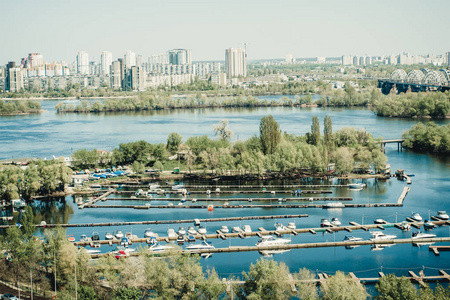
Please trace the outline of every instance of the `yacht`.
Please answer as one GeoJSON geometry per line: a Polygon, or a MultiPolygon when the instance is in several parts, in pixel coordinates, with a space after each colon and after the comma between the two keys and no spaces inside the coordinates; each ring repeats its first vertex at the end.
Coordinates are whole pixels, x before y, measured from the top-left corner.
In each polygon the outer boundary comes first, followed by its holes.
{"type": "Polygon", "coordinates": [[[123,238],[124,236],[124,235],[121,230],[117,230],[115,234],[116,239],[120,239],[119,240],[123,238]]]}
{"type": "Polygon", "coordinates": [[[277,221],[274,225],[276,231],[286,230],[287,229],[282,223],[278,222],[277,221]]]}
{"type": "Polygon", "coordinates": [[[223,225],[220,230],[222,233],[229,233],[229,230],[227,226],[223,225]]]}
{"type": "Polygon", "coordinates": [[[251,227],[249,226],[251,225],[244,225],[244,227],[243,228],[245,233],[251,233],[252,231],[251,227]]]}
{"type": "Polygon", "coordinates": [[[178,231],[178,235],[185,235],[186,233],[185,227],[180,226],[178,231]]]}
{"type": "Polygon", "coordinates": [[[387,224],[387,220],[386,222],[384,219],[378,218],[380,219],[377,219],[373,222],[376,224],[387,224]]]}
{"type": "Polygon", "coordinates": [[[289,239],[281,238],[277,238],[273,236],[269,235],[268,236],[264,236],[260,238],[256,245],[257,246],[269,246],[282,245],[290,243],[292,241],[289,239]]]}
{"type": "Polygon", "coordinates": [[[94,254],[102,252],[100,251],[102,250],[94,249],[85,249],[86,251],[86,253],[90,254],[94,254]]]}
{"type": "Polygon", "coordinates": [[[448,213],[447,215],[446,211],[439,211],[438,210],[437,215],[436,217],[442,220],[448,220],[449,218],[448,213]]]}
{"type": "Polygon", "coordinates": [[[334,202],[332,203],[328,203],[323,205],[323,208],[331,209],[336,208],[345,208],[345,205],[341,202],[334,202]]]}
{"type": "Polygon", "coordinates": [[[321,222],[321,227],[330,227],[331,225],[330,221],[327,219],[322,219],[321,222]]]}
{"type": "Polygon", "coordinates": [[[372,234],[371,242],[372,241],[387,240],[391,240],[396,238],[398,236],[394,235],[387,235],[380,231],[374,231],[370,233],[372,234]]]}
{"type": "Polygon", "coordinates": [[[125,237],[121,239],[121,246],[128,247],[129,243],[129,242],[128,238],[125,237]]]}
{"type": "Polygon", "coordinates": [[[296,226],[295,222],[289,222],[287,228],[293,230],[297,229],[296,228],[296,226]]]}
{"type": "Polygon", "coordinates": [[[146,238],[150,238],[155,236],[155,233],[149,228],[147,228],[144,233],[144,237],[146,238]]]}
{"type": "Polygon", "coordinates": [[[110,233],[109,232],[105,234],[105,240],[111,240],[115,237],[110,233]]]}
{"type": "Polygon", "coordinates": [[[188,229],[187,233],[190,235],[196,235],[197,233],[197,232],[193,226],[189,226],[191,227],[188,227],[188,229]]]}
{"type": "Polygon", "coordinates": [[[240,233],[244,231],[238,226],[234,226],[236,227],[232,227],[232,232],[235,233],[240,233]]]}
{"type": "Polygon", "coordinates": [[[200,244],[196,244],[186,247],[187,250],[196,250],[211,249],[215,249],[215,247],[206,241],[202,241],[200,244]]]}
{"type": "Polygon", "coordinates": [[[420,215],[420,214],[413,212],[411,216],[411,219],[415,220],[413,221],[421,222],[423,220],[421,216],[420,215]]]}
{"type": "Polygon", "coordinates": [[[183,245],[185,241],[185,239],[184,235],[178,235],[177,240],[176,240],[178,245],[183,245]]]}
{"type": "Polygon", "coordinates": [[[420,239],[433,238],[437,236],[435,234],[425,233],[419,231],[412,234],[412,239],[420,239]]]}
{"type": "Polygon", "coordinates": [[[174,229],[170,228],[169,228],[167,232],[167,234],[169,238],[173,238],[177,237],[177,234],[176,234],[174,229]]]}
{"type": "Polygon", "coordinates": [[[207,232],[206,227],[204,225],[200,225],[198,229],[198,233],[202,235],[205,235],[207,232]]]}
{"type": "Polygon", "coordinates": [[[332,218],[331,223],[333,226],[340,226],[341,224],[341,223],[337,217],[333,217],[335,218],[332,218]]]}

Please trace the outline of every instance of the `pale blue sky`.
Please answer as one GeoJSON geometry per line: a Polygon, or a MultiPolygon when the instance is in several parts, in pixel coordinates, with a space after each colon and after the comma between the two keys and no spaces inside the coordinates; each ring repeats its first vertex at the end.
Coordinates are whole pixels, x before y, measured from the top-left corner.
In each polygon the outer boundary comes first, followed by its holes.
{"type": "Polygon", "coordinates": [[[114,59],[123,56],[125,50],[130,49],[146,57],[175,47],[192,49],[193,60],[224,60],[224,48],[241,46],[247,41],[248,59],[284,58],[287,53],[292,53],[294,57],[339,56],[344,54],[373,55],[397,54],[404,51],[416,54],[442,54],[450,50],[450,0],[310,0],[276,0],[272,1],[254,0],[177,0],[121,0],[0,0],[2,37],[0,44],[0,66],[11,60],[18,61],[30,52],[39,52],[44,55],[44,61],[63,60],[69,63],[74,61],[77,50],[88,51],[90,60],[99,60],[102,49],[112,51],[114,59]]]}

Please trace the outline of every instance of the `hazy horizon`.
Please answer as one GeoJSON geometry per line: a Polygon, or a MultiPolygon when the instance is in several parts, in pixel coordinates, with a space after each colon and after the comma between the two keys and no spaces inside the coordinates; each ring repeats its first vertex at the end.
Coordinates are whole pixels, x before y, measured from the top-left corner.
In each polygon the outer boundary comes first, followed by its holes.
{"type": "Polygon", "coordinates": [[[19,1],[4,1],[0,23],[4,29],[3,45],[0,49],[0,66],[12,61],[18,62],[29,53],[42,53],[46,62],[59,61],[74,62],[77,51],[88,51],[90,61],[99,61],[102,50],[111,51],[114,60],[122,56],[128,48],[146,59],[149,55],[161,53],[174,48],[192,49],[192,60],[197,61],[224,60],[225,49],[231,47],[243,47],[246,42],[249,60],[284,58],[288,52],[295,57],[338,57],[346,54],[371,56],[395,54],[406,52],[414,54],[443,54],[450,51],[450,40],[445,37],[445,29],[450,27],[450,18],[446,15],[450,8],[450,0],[421,1],[417,0],[375,1],[346,0],[342,1],[325,0],[317,1],[260,1],[250,0],[244,1],[154,1],[136,0],[125,2],[116,0],[78,1],[23,0],[19,1]]]}

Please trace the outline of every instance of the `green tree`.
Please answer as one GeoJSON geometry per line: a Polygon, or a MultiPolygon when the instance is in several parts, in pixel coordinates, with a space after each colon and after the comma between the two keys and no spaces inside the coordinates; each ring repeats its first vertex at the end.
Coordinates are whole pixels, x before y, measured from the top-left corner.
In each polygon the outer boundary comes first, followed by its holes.
{"type": "Polygon", "coordinates": [[[389,274],[379,279],[381,280],[375,286],[378,293],[376,299],[381,300],[389,300],[400,299],[409,300],[418,299],[417,291],[411,282],[405,277],[398,278],[395,274],[389,274]]]}
{"type": "Polygon", "coordinates": [[[259,128],[260,134],[260,141],[263,153],[266,154],[272,154],[277,146],[281,139],[281,132],[279,124],[275,121],[272,115],[262,117],[259,128]]]}
{"type": "Polygon", "coordinates": [[[292,296],[289,280],[290,280],[289,276],[290,274],[287,266],[283,263],[278,263],[273,260],[260,259],[255,264],[251,264],[250,269],[248,273],[244,272],[243,275],[245,282],[243,287],[238,293],[239,299],[262,299],[260,300],[268,299],[290,299],[292,296]]]}
{"type": "Polygon", "coordinates": [[[128,288],[120,288],[115,291],[113,300],[140,300],[142,295],[142,293],[140,289],[134,287],[130,287],[128,288]]]}
{"type": "Polygon", "coordinates": [[[167,140],[167,148],[171,153],[175,153],[177,152],[179,147],[182,142],[182,137],[180,134],[176,133],[170,133],[167,140]]]}
{"type": "Polygon", "coordinates": [[[318,119],[317,116],[313,116],[312,120],[311,131],[311,132],[308,136],[307,134],[308,142],[308,143],[314,145],[318,145],[320,142],[320,124],[318,119]]]}
{"type": "Polygon", "coordinates": [[[75,168],[80,169],[86,169],[95,167],[99,162],[100,160],[100,156],[97,150],[95,149],[91,150],[82,149],[75,151],[72,155],[72,164],[75,168]]]}
{"type": "Polygon", "coordinates": [[[318,290],[315,281],[315,274],[311,273],[311,271],[305,268],[301,269],[300,269],[298,273],[294,274],[294,278],[298,280],[297,284],[298,290],[298,297],[303,300],[312,300],[319,299],[318,290]]]}
{"type": "Polygon", "coordinates": [[[92,287],[84,285],[79,285],[77,290],[78,298],[78,299],[83,300],[96,300],[97,298],[95,291],[92,287]]]}
{"type": "Polygon", "coordinates": [[[324,141],[326,146],[327,144],[327,147],[331,147],[333,144],[333,136],[332,125],[332,121],[330,117],[326,116],[325,115],[324,122],[324,141]]]}
{"type": "MultiPolygon", "coordinates": [[[[326,285],[323,285],[321,289],[323,294],[323,300],[365,300],[369,295],[362,284],[359,284],[349,278],[342,272],[338,271],[335,275],[330,278],[326,280],[326,285]]],[[[394,299],[400,299],[399,297],[394,299]]]]}

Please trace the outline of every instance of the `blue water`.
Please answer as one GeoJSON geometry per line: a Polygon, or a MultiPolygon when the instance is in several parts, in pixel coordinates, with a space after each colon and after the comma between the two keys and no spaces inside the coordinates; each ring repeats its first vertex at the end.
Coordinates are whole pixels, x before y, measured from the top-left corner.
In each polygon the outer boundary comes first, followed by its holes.
{"type": "MultiPolygon", "coordinates": [[[[245,139],[258,133],[259,122],[262,116],[272,114],[280,124],[282,130],[289,133],[304,134],[310,130],[312,116],[318,116],[321,121],[325,115],[331,116],[334,130],[347,126],[365,129],[376,137],[399,138],[405,129],[409,129],[418,120],[381,118],[367,109],[321,108],[279,108],[178,110],[172,111],[114,114],[56,114],[53,108],[57,101],[43,101],[42,105],[47,111],[39,115],[12,116],[0,117],[0,158],[23,157],[45,157],[67,155],[72,151],[82,148],[111,150],[120,143],[144,139],[152,143],[165,142],[169,132],[178,132],[185,138],[203,134],[213,137],[213,125],[224,119],[228,119],[235,134],[233,140],[245,139]]],[[[64,202],[45,208],[43,218],[49,222],[56,220],[60,222],[79,223],[208,218],[255,215],[308,214],[307,218],[295,219],[297,228],[319,227],[321,218],[338,217],[344,225],[351,221],[368,224],[379,217],[391,222],[403,220],[415,210],[425,218],[439,210],[450,212],[450,158],[415,153],[408,151],[397,152],[397,145],[387,146],[386,152],[392,169],[406,169],[408,174],[415,174],[411,188],[402,207],[370,208],[351,208],[335,211],[314,208],[304,209],[262,209],[216,209],[212,212],[202,209],[156,209],[144,210],[103,208],[78,210],[73,198],[67,196],[64,202]]],[[[318,270],[333,273],[337,270],[350,271],[361,277],[377,277],[377,270],[406,276],[408,270],[418,271],[424,269],[426,275],[437,275],[436,269],[450,269],[450,253],[442,253],[439,257],[428,251],[428,246],[416,247],[408,244],[389,247],[379,251],[372,251],[370,246],[363,246],[353,249],[331,248],[300,249],[272,256],[275,260],[286,263],[293,273],[304,267],[314,271],[318,270]]],[[[333,190],[332,196],[353,197],[352,203],[395,203],[406,183],[395,179],[384,182],[367,179],[367,188],[361,191],[351,191],[346,188],[323,188],[333,190]]],[[[214,267],[221,276],[239,275],[262,256],[256,252],[240,252],[242,253],[215,254],[210,258],[200,260],[205,269],[214,267]]],[[[159,235],[166,235],[168,225],[147,226],[141,225],[108,228],[104,227],[94,228],[103,239],[105,233],[119,229],[142,237],[145,229],[150,227],[159,235]]],[[[334,234],[301,234],[292,237],[292,243],[305,243],[343,240],[347,232],[338,232],[334,234]]],[[[257,238],[217,240],[211,241],[216,248],[241,245],[255,245],[257,238]]],[[[249,224],[255,231],[259,226],[271,230],[276,220],[254,220],[242,222],[226,222],[229,227],[249,224]]],[[[83,234],[92,235],[92,228],[69,228],[68,233],[78,238],[83,234]]],[[[449,226],[442,226],[431,231],[439,237],[448,237],[450,232],[449,226]]],[[[401,238],[409,237],[411,232],[404,233],[394,228],[387,228],[385,234],[394,234],[401,238]]],[[[97,204],[129,204],[144,205],[143,201],[108,201],[97,204]]],[[[221,227],[222,223],[206,223],[209,234],[221,227]]],[[[370,232],[355,231],[350,234],[368,239],[370,232]]],[[[229,197],[263,197],[260,195],[235,195],[229,197]]],[[[181,226],[187,227],[192,224],[169,225],[176,230],[181,226]]],[[[275,204],[280,195],[264,195],[273,198],[275,204]]],[[[438,124],[447,124],[450,120],[437,120],[438,124]]],[[[284,225],[295,220],[283,218],[284,225]]],[[[102,252],[111,251],[110,247],[104,246],[102,252]]],[[[308,202],[295,201],[294,203],[308,204],[308,202]]],[[[284,183],[302,183],[298,180],[284,183]]],[[[321,181],[322,184],[338,183],[321,181]]],[[[190,195],[199,198],[205,195],[190,195]]]]}

